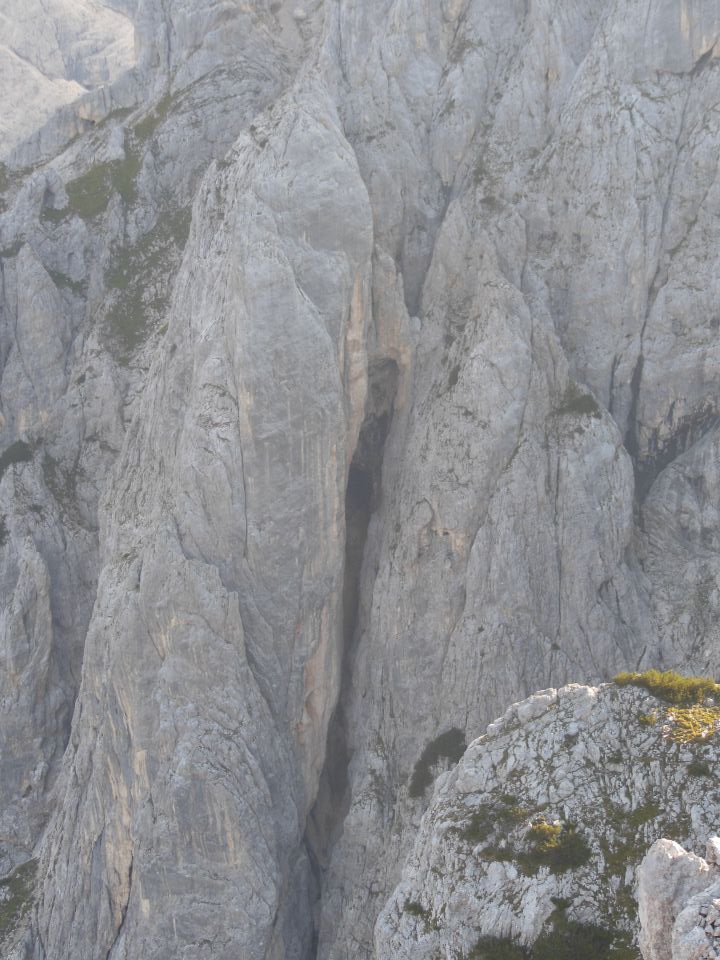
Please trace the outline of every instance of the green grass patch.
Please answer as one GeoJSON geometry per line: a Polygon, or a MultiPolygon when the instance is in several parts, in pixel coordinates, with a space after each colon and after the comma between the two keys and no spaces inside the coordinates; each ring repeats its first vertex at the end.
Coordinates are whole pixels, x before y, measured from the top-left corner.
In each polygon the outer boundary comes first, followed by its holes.
{"type": "Polygon", "coordinates": [[[552,929],[542,934],[531,948],[527,948],[514,939],[489,936],[481,936],[474,947],[467,955],[467,960],[640,960],[639,952],[626,933],[593,924],[584,923],[559,917],[556,910],[552,929]]]}
{"type": "Polygon", "coordinates": [[[512,846],[501,846],[497,844],[491,844],[484,847],[480,852],[480,857],[485,860],[500,862],[512,862],[518,859],[519,854],[512,846]]]}
{"type": "Polygon", "coordinates": [[[3,891],[4,898],[0,903],[0,939],[2,939],[14,930],[29,906],[32,900],[37,869],[37,861],[30,860],[16,869],[10,877],[0,882],[0,887],[3,891]]]}
{"type": "Polygon", "coordinates": [[[0,161],[0,214],[6,211],[6,201],[4,196],[9,189],[11,184],[11,179],[6,164],[0,161]]]}
{"type": "Polygon", "coordinates": [[[421,917],[426,917],[429,913],[421,904],[416,901],[407,901],[404,906],[404,911],[412,916],[421,917]]]}
{"type": "Polygon", "coordinates": [[[466,748],[465,736],[462,731],[457,728],[452,728],[434,739],[424,749],[414,768],[409,787],[409,796],[413,798],[420,798],[433,783],[433,769],[438,762],[443,759],[455,764],[460,760],[466,748]]]}
{"type": "Polygon", "coordinates": [[[648,801],[635,809],[626,816],[626,822],[629,827],[635,830],[661,815],[662,811],[661,807],[656,803],[652,801],[648,801]]]}
{"type": "Polygon", "coordinates": [[[618,686],[634,686],[644,688],[659,699],[673,705],[684,706],[700,704],[707,698],[712,698],[720,695],[720,686],[711,678],[695,676],[686,677],[674,671],[660,671],[652,669],[641,673],[622,672],[613,678],[618,686]]]}
{"type": "Polygon", "coordinates": [[[698,704],[686,707],[674,707],[667,710],[667,717],[671,724],[670,739],[677,743],[687,744],[705,741],[716,734],[720,729],[720,707],[708,707],[698,704]]]}
{"type": "Polygon", "coordinates": [[[127,117],[132,113],[134,108],[130,107],[122,107],[114,110],[107,114],[100,122],[98,126],[115,123],[117,123],[127,117]]]}
{"type": "Polygon", "coordinates": [[[597,419],[601,418],[601,409],[592,395],[588,393],[583,393],[575,383],[570,381],[558,406],[553,412],[557,416],[578,416],[591,417],[597,419]]]}
{"type": "Polygon", "coordinates": [[[490,936],[481,936],[472,950],[467,956],[468,960],[530,960],[530,955],[527,949],[515,941],[509,938],[501,938],[490,936]]]}
{"type": "Polygon", "coordinates": [[[106,210],[113,191],[112,182],[112,162],[104,162],[94,166],[80,176],[68,182],[66,188],[69,204],[68,210],[84,219],[92,219],[106,210]]]}
{"type": "MultiPolygon", "coordinates": [[[[84,219],[92,219],[105,212],[112,196],[116,191],[128,205],[136,199],[136,189],[135,182],[141,168],[142,154],[135,143],[127,143],[123,160],[106,161],[96,164],[80,176],[66,183],[66,191],[68,198],[68,210],[84,219]]],[[[64,211],[54,211],[51,218],[59,216],[64,211]]]]}
{"type": "Polygon", "coordinates": [[[600,926],[565,919],[557,923],[554,929],[541,935],[533,946],[531,956],[532,960],[609,960],[615,937],[614,932],[600,926]]]}
{"type": "Polygon", "coordinates": [[[422,921],[426,927],[437,930],[439,926],[438,922],[433,918],[430,910],[425,908],[417,901],[409,900],[404,905],[403,910],[408,914],[422,921]]]}
{"type": "Polygon", "coordinates": [[[578,833],[573,824],[557,823],[550,823],[543,819],[539,819],[532,824],[526,837],[530,848],[518,855],[518,863],[534,871],[545,865],[554,873],[560,873],[579,868],[591,859],[591,851],[582,835],[578,833]]]}
{"type": "Polygon", "coordinates": [[[688,764],[687,771],[690,776],[699,777],[713,777],[714,775],[707,761],[703,760],[695,759],[688,764]]]}
{"type": "Polygon", "coordinates": [[[44,206],[41,211],[40,216],[41,221],[56,224],[66,221],[71,216],[71,211],[69,205],[61,209],[57,209],[52,207],[44,206]]]}
{"type": "MultiPolygon", "coordinates": [[[[531,875],[543,867],[548,867],[552,873],[561,873],[581,867],[590,860],[592,853],[584,838],[571,823],[549,823],[545,818],[539,818],[532,823],[526,833],[523,846],[515,846],[511,844],[489,843],[480,852],[481,859],[502,862],[515,862],[524,873],[531,875]]],[[[506,833],[528,818],[532,812],[517,805],[485,804],[475,810],[469,820],[458,830],[463,838],[474,844],[480,843],[489,838],[498,829],[506,833]]]]}
{"type": "MultiPolygon", "coordinates": [[[[504,834],[531,816],[531,812],[518,804],[516,797],[505,794],[497,802],[478,805],[458,830],[463,839],[475,845],[488,839],[497,830],[501,830],[504,834]]],[[[492,858],[487,855],[490,848],[485,848],[482,855],[487,859],[492,858]]],[[[505,848],[494,848],[499,853],[503,852],[505,848]]],[[[507,859],[507,857],[498,856],[492,859],[507,859]]]]}
{"type": "Polygon", "coordinates": [[[105,319],[105,330],[110,346],[119,362],[127,363],[134,352],[145,340],[151,327],[151,321],[159,319],[168,307],[170,290],[169,278],[187,241],[190,226],[191,212],[189,208],[166,211],[158,220],[155,226],[135,246],[118,248],[105,274],[106,285],[112,292],[112,300],[105,319]]]}
{"type": "Polygon", "coordinates": [[[174,99],[170,93],[166,93],[163,97],[148,113],[145,117],[134,126],[134,134],[140,140],[145,141],[152,137],[159,126],[168,116],[174,99]]]}

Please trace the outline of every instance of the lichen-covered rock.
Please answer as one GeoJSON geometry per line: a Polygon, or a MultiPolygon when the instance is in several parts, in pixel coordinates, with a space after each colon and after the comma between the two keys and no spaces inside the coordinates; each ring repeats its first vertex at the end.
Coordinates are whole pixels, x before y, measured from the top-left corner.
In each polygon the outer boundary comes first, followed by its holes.
{"type": "MultiPolygon", "coordinates": [[[[644,927],[639,942],[646,960],[679,960],[670,951],[670,927],[688,899],[720,878],[719,868],[664,838],[643,858],[656,839],[669,836],[702,850],[717,821],[718,809],[707,797],[708,772],[720,757],[720,743],[713,738],[678,744],[662,703],[644,690],[606,685],[598,687],[569,686],[537,695],[514,706],[469,747],[456,768],[440,777],[398,887],[381,913],[374,932],[377,959],[485,956],[492,939],[544,958],[552,947],[577,950],[563,955],[584,956],[582,943],[596,943],[595,957],[638,957],[638,915],[635,899],[635,880],[640,875],[639,919],[644,927]]],[[[676,928],[679,939],[689,935],[682,925],[676,928]]]]}

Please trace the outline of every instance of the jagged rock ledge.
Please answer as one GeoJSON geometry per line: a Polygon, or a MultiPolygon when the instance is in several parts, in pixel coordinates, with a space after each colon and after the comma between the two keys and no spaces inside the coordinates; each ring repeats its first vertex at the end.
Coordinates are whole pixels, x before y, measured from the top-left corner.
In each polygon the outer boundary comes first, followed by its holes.
{"type": "MultiPolygon", "coordinates": [[[[690,736],[683,722],[683,709],[670,707],[646,690],[607,684],[599,687],[573,685],[541,692],[513,706],[468,748],[458,766],[437,779],[434,795],[400,882],[378,919],[374,936],[378,960],[409,958],[531,958],[591,956],[596,959],[634,960],[639,957],[639,921],[635,895],[637,868],[654,840],[670,837],[690,848],[702,849],[717,825],[718,804],[709,779],[720,750],[710,727],[690,736]]],[[[705,864],[699,889],[708,886],[712,868],[691,854],[690,861],[705,864]]],[[[670,953],[644,954],[654,960],[671,960],[670,953]]],[[[672,953],[674,960],[706,954],[672,953]]],[[[678,844],[666,839],[661,842],[682,852],[678,844]]]]}

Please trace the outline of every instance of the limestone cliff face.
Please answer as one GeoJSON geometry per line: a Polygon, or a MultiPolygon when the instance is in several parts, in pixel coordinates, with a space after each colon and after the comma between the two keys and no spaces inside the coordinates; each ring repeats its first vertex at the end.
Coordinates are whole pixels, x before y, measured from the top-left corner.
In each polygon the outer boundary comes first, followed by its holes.
{"type": "Polygon", "coordinates": [[[718,671],[719,537],[717,297],[719,10],[712,0],[544,0],[531,4],[472,0],[142,1],[112,6],[135,29],[131,68],[35,125],[0,168],[0,437],[0,650],[0,864],[4,872],[38,855],[37,901],[23,950],[43,959],[370,958],[376,919],[395,885],[429,799],[429,782],[414,771],[454,761],[494,715],[537,688],[606,679],[619,668],[644,664],[718,671]]]}
{"type": "Polygon", "coordinates": [[[0,16],[0,87],[3,93],[3,109],[0,121],[0,160],[5,159],[25,139],[31,136],[60,106],[73,103],[88,92],[110,84],[133,66],[135,57],[133,24],[129,15],[135,8],[134,0],[126,4],[101,0],[4,0],[0,16]]]}

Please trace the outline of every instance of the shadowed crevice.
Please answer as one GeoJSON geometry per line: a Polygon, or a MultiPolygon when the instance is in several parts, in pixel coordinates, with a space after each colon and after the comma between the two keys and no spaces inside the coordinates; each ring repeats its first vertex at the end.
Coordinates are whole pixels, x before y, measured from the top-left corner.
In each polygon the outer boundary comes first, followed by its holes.
{"type": "Polygon", "coordinates": [[[309,816],[306,831],[306,845],[317,875],[321,878],[329,862],[332,847],[342,834],[343,823],[350,807],[351,792],[348,774],[351,755],[349,744],[346,707],[352,685],[352,663],[360,640],[359,621],[363,562],[371,519],[380,507],[382,500],[382,469],[385,444],[391,425],[398,378],[397,364],[388,358],[370,363],[368,371],[368,393],[364,420],[360,430],[357,446],[349,468],[345,500],[345,523],[346,531],[342,634],[343,650],[340,695],[328,729],[325,762],[320,780],[317,799],[309,816]]]}

